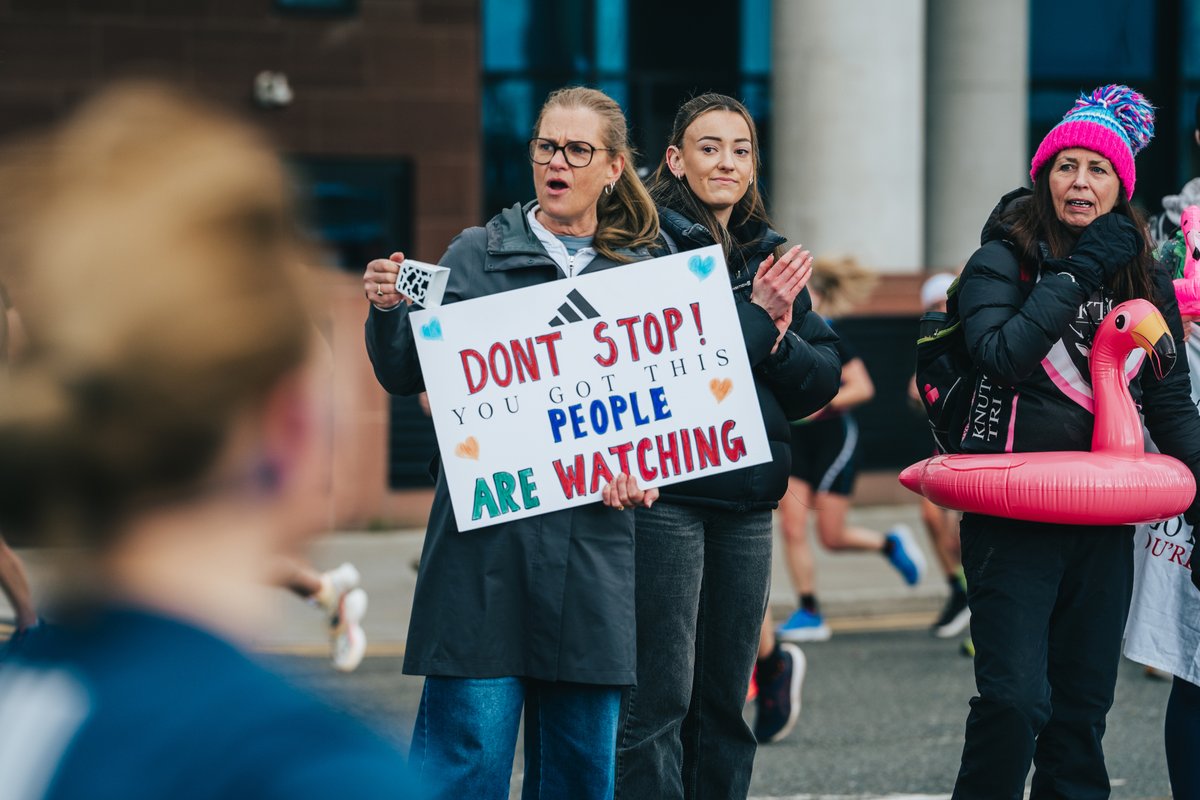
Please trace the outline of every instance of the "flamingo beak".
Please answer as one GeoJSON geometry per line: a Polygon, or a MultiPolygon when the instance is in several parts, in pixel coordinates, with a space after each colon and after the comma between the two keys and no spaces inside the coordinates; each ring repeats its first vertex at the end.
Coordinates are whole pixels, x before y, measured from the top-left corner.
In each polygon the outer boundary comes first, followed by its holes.
{"type": "Polygon", "coordinates": [[[1131,332],[1134,342],[1147,353],[1150,362],[1156,376],[1160,380],[1170,372],[1176,361],[1176,349],[1175,342],[1161,313],[1152,313],[1136,325],[1131,332]]]}

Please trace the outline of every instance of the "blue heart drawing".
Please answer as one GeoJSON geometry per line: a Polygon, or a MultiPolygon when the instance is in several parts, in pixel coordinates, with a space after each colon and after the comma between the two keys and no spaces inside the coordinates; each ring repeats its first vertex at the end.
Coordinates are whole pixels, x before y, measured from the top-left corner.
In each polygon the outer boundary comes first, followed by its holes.
{"type": "Polygon", "coordinates": [[[441,325],[439,320],[435,317],[425,324],[421,326],[420,331],[423,338],[429,340],[442,340],[443,338],[441,325]]]}
{"type": "Polygon", "coordinates": [[[688,263],[688,268],[699,280],[703,281],[710,275],[714,268],[715,264],[715,259],[711,256],[703,258],[699,256],[692,256],[688,263]]]}

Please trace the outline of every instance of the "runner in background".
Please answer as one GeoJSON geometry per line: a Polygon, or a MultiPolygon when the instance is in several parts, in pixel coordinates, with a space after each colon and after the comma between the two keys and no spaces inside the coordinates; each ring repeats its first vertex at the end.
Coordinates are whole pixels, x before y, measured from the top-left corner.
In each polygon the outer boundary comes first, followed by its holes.
{"type": "Polygon", "coordinates": [[[338,671],[351,672],[357,668],[365,655],[367,642],[361,623],[367,609],[368,601],[366,592],[360,587],[360,573],[353,564],[345,563],[332,570],[320,572],[308,564],[297,559],[281,559],[275,582],[321,610],[327,616],[332,650],[332,662],[338,671]]]}
{"type": "MultiPolygon", "coordinates": [[[[861,358],[843,335],[837,345],[842,366],[840,390],[827,406],[802,421],[792,423],[792,464],[787,493],[778,505],[785,556],[799,608],[775,631],[780,640],[788,642],[823,641],[831,635],[823,618],[816,595],[815,568],[807,530],[810,510],[815,510],[817,532],[823,546],[832,552],[877,552],[884,556],[910,587],[920,581],[926,562],[908,527],[901,524],[884,533],[846,524],[857,471],[858,429],[851,410],[874,397],[874,386],[861,358]]],[[[809,287],[815,310],[831,322],[866,301],[877,277],[851,258],[823,259],[816,260],[809,287]]]]}

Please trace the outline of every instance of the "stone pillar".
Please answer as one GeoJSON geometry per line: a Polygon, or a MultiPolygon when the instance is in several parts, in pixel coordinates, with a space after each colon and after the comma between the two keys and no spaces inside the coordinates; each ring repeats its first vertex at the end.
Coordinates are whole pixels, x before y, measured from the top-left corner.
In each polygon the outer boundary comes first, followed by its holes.
{"type": "Polygon", "coordinates": [[[880,272],[912,273],[923,267],[924,195],[925,0],[774,0],[772,30],[773,74],[772,94],[771,211],[782,233],[819,254],[849,254],[880,272]]]}
{"type": "Polygon", "coordinates": [[[932,269],[959,268],[979,245],[979,233],[988,215],[1002,194],[1018,186],[1027,184],[1030,155],[1027,151],[1029,0],[928,0],[928,41],[926,162],[927,166],[926,265],[932,269]]]}

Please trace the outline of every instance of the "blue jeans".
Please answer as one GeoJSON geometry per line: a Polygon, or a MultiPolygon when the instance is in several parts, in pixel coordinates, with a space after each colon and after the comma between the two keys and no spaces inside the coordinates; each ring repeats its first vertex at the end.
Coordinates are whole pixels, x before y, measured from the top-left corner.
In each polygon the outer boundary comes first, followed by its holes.
{"type": "Polygon", "coordinates": [[[960,769],[953,796],[956,800],[1021,799],[1031,762],[1034,767],[1030,800],[1101,800],[1111,795],[1102,746],[1107,714],[1113,701],[1124,625],[1130,603],[1133,571],[1132,526],[1087,527],[1025,522],[967,513],[961,521],[962,560],[967,581],[978,695],[971,700],[960,769]]]}
{"type": "Polygon", "coordinates": [[[523,800],[609,800],[613,791],[615,746],[621,694],[620,687],[542,681],[512,677],[481,679],[426,677],[414,730],[410,758],[413,770],[436,791],[435,797],[450,800],[508,800],[517,733],[523,709],[525,722],[523,800]]]}
{"type": "Polygon", "coordinates": [[[747,796],[757,742],[742,714],[751,672],[755,661],[769,587],[772,539],[770,510],[743,512],[660,503],[636,512],[637,685],[627,692],[618,747],[616,797],[628,800],[712,797],[728,800],[747,796]]]}

